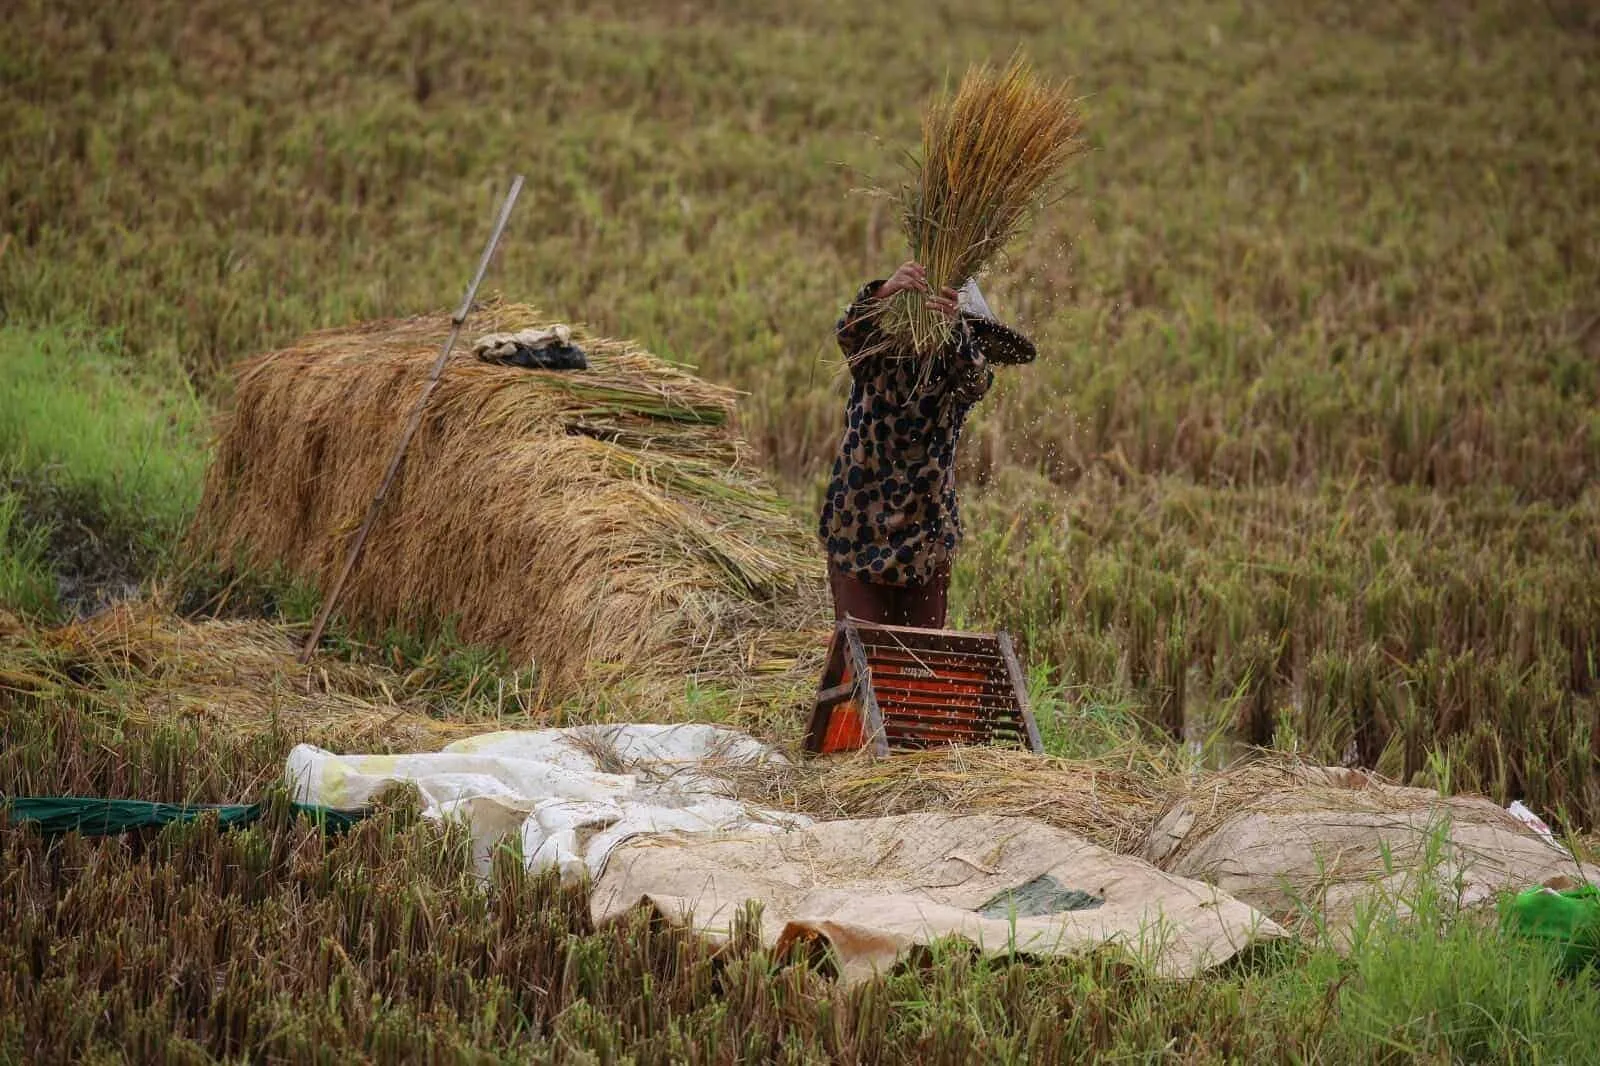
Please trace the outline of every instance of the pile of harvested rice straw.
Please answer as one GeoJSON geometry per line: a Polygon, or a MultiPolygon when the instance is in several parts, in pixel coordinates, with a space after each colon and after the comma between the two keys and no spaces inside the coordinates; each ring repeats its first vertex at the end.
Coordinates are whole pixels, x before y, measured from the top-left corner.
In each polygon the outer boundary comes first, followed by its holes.
{"type": "Polygon", "coordinates": [[[1086,760],[1071,760],[994,747],[968,747],[920,752],[897,752],[889,759],[874,759],[864,753],[795,761],[787,765],[725,771],[741,797],[759,805],[802,812],[823,820],[880,816],[929,811],[1027,816],[1076,833],[1101,846],[1127,854],[1137,849],[1157,814],[1179,787],[1180,769],[1150,761],[1151,752],[1086,760]]]}
{"type": "MultiPolygon", "coordinates": [[[[494,365],[458,353],[447,366],[339,607],[347,623],[424,629],[450,618],[461,640],[506,648],[518,666],[532,663],[549,699],[566,698],[617,680],[684,686],[687,679],[740,685],[811,670],[826,641],[824,574],[812,539],[764,482],[731,424],[735,395],[627,343],[595,337],[576,327],[573,338],[588,354],[587,370],[549,371],[494,365]]],[[[199,553],[230,567],[281,567],[325,590],[333,581],[451,323],[441,313],[317,333],[285,350],[254,357],[240,368],[233,408],[225,415],[192,536],[199,553]]],[[[550,324],[528,306],[492,304],[473,314],[472,327],[482,334],[550,324]]]]}

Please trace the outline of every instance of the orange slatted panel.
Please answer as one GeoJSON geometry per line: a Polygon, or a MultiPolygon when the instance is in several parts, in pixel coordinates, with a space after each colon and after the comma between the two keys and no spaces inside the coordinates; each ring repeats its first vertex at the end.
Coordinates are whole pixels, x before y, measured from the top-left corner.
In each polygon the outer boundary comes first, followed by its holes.
{"type": "Polygon", "coordinates": [[[855,701],[848,701],[835,708],[830,718],[822,746],[823,753],[859,750],[867,743],[861,715],[855,701]]]}
{"type": "Polygon", "coordinates": [[[873,746],[880,752],[900,748],[920,748],[948,744],[1003,743],[1039,750],[1038,738],[1020,686],[1022,675],[1006,637],[886,627],[850,622],[839,626],[807,738],[807,751],[834,752],[873,746]],[[866,670],[866,686],[856,685],[852,676],[859,659],[866,670]]]}

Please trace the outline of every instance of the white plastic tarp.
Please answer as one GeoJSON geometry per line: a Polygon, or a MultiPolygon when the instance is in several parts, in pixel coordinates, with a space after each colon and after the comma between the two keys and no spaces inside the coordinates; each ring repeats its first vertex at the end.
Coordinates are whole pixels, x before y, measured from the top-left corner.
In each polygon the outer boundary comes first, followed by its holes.
{"type": "Polygon", "coordinates": [[[309,745],[296,745],[287,758],[286,775],[296,801],[343,810],[360,810],[391,786],[410,784],[420,792],[425,818],[466,820],[471,830],[479,869],[486,869],[492,847],[509,835],[519,835],[530,868],[557,867],[565,878],[599,877],[613,848],[638,834],[772,829],[810,825],[805,816],[751,807],[737,800],[718,768],[783,760],[781,755],[743,733],[710,725],[644,725],[640,724],[489,733],[455,742],[436,753],[389,755],[340,755],[309,745]]]}
{"type": "Polygon", "coordinates": [[[426,817],[467,821],[480,869],[486,869],[492,847],[508,836],[520,836],[529,866],[594,880],[591,908],[597,921],[613,920],[641,905],[714,939],[725,934],[736,913],[752,900],[763,908],[763,939],[779,948],[797,941],[828,947],[847,981],[889,968],[912,947],[948,937],[965,939],[984,952],[1055,956],[1117,941],[1149,953],[1161,972],[1187,976],[1224,961],[1254,941],[1286,935],[1280,927],[1214,886],[1166,873],[1137,858],[1116,855],[1071,833],[1031,819],[939,812],[817,823],[804,816],[749,806],[738,800],[726,772],[783,762],[783,757],[744,733],[708,725],[609,725],[481,735],[454,743],[438,753],[342,756],[305,744],[289,754],[286,770],[296,800],[343,810],[360,810],[396,784],[416,787],[426,817]]]}

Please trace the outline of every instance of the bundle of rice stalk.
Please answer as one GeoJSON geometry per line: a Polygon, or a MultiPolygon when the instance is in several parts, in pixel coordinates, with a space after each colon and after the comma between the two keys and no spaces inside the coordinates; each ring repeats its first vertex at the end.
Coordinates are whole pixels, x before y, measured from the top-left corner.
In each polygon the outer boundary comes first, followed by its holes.
{"type": "MultiPolygon", "coordinates": [[[[921,156],[912,179],[901,187],[899,206],[912,258],[924,266],[932,289],[956,288],[979,275],[1005,247],[1026,230],[1037,215],[1054,198],[1065,166],[1083,150],[1080,112],[1067,84],[1039,79],[1019,55],[1001,72],[985,64],[968,70],[954,96],[933,103],[923,120],[921,156]]],[[[950,340],[951,323],[926,307],[924,294],[908,292],[896,296],[885,311],[881,329],[898,351],[925,355],[941,349],[950,340]]]]}
{"type": "Polygon", "coordinates": [[[1155,817],[1179,787],[1181,769],[1159,751],[1141,749],[1089,760],[1072,760],[998,748],[976,746],[898,753],[885,760],[862,753],[755,767],[729,767],[721,771],[743,799],[762,806],[792,810],[825,820],[935,811],[956,814],[987,813],[1030,817],[1076,833],[1101,846],[1124,853],[1136,850],[1155,817]]]}
{"type": "MultiPolygon", "coordinates": [[[[688,677],[738,685],[807,668],[826,643],[823,570],[809,536],[756,471],[744,443],[730,427],[736,395],[626,343],[593,336],[580,327],[573,334],[588,356],[587,370],[538,370],[492,364],[459,354],[443,375],[340,604],[346,622],[426,630],[450,618],[460,639],[507,649],[517,667],[533,666],[551,700],[590,695],[620,676],[645,696],[650,682],[683,691],[688,677]]],[[[224,565],[277,566],[325,590],[337,573],[450,322],[443,313],[323,332],[244,364],[207,479],[193,537],[200,554],[224,565]]],[[[529,307],[491,303],[473,316],[474,329],[501,333],[550,324],[529,307]]]]}

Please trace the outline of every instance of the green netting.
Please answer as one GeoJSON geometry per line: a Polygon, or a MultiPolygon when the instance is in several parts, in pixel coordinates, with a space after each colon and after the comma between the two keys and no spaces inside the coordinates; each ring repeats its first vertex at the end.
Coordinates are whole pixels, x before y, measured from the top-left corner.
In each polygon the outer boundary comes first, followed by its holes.
{"type": "MultiPolygon", "coordinates": [[[[45,836],[74,832],[87,836],[107,836],[147,828],[156,828],[176,822],[189,822],[214,812],[222,828],[244,827],[260,819],[267,812],[267,805],[172,804],[133,800],[67,796],[63,797],[0,797],[0,818],[13,825],[29,825],[45,836]]],[[[311,818],[330,831],[342,831],[365,816],[365,812],[347,812],[311,805],[292,803],[288,806],[293,814],[311,818]]]]}

